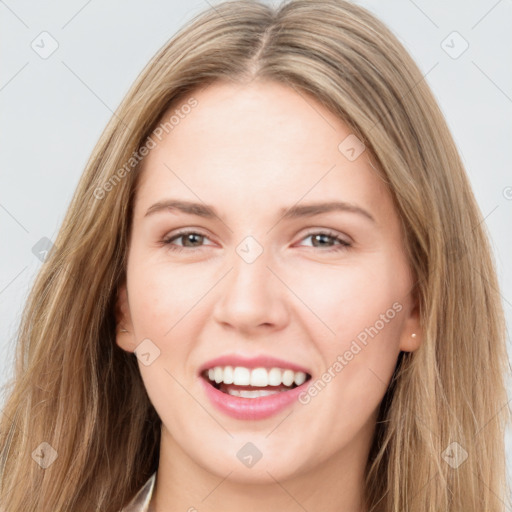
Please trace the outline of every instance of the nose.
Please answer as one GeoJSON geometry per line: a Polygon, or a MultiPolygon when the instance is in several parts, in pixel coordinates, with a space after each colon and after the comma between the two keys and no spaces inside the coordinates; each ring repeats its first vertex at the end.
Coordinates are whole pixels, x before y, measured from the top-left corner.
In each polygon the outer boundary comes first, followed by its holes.
{"type": "Polygon", "coordinates": [[[250,264],[235,253],[232,260],[232,269],[221,282],[217,291],[218,295],[213,316],[216,321],[224,326],[249,334],[264,330],[268,331],[281,329],[286,326],[289,320],[289,306],[286,286],[277,278],[266,251],[250,264]]]}

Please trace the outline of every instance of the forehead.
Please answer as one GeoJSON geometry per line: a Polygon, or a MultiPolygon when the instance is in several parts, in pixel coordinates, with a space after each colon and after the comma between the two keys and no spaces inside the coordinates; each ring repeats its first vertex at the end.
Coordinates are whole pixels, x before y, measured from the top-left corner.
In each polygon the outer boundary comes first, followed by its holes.
{"type": "MultiPolygon", "coordinates": [[[[315,100],[312,96],[277,82],[252,82],[246,85],[231,82],[219,81],[191,94],[198,103],[188,114],[184,115],[165,138],[165,142],[172,146],[173,138],[176,142],[174,152],[189,150],[191,145],[204,144],[196,156],[207,153],[241,154],[256,153],[261,158],[279,158],[285,155],[288,159],[294,156],[298,159],[324,158],[337,152],[338,142],[351,133],[349,127],[315,100]]],[[[188,100],[184,98],[180,103],[172,106],[163,116],[164,122],[188,100]]],[[[152,159],[150,154],[148,160],[152,159]]]]}
{"type": "MultiPolygon", "coordinates": [[[[144,160],[138,194],[140,198],[153,198],[167,191],[173,194],[180,193],[190,200],[204,199],[208,203],[218,201],[253,209],[273,203],[279,206],[299,201],[304,196],[311,200],[344,200],[359,201],[368,205],[386,199],[387,192],[377,173],[370,165],[366,150],[354,160],[349,159],[339,146],[354,136],[349,126],[306,93],[276,82],[255,82],[245,85],[228,82],[217,82],[191,94],[198,104],[179,116],[179,122],[163,135],[144,160]]],[[[190,99],[185,97],[181,102],[174,105],[161,117],[164,123],[190,99]]]]}

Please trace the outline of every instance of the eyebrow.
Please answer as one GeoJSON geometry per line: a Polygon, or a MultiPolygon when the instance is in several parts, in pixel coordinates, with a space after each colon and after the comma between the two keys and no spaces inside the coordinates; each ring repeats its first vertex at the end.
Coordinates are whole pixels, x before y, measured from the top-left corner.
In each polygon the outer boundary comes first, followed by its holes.
{"type": "MultiPolygon", "coordinates": [[[[342,211],[361,215],[376,224],[375,218],[366,210],[354,204],[341,201],[332,201],[330,202],[320,202],[297,205],[287,208],[281,208],[278,215],[283,219],[291,219],[314,216],[335,211],[342,211]]],[[[145,217],[155,213],[168,210],[177,210],[187,214],[194,215],[206,218],[220,218],[217,210],[212,206],[201,203],[171,199],[165,199],[154,204],[146,211],[145,217]]]]}

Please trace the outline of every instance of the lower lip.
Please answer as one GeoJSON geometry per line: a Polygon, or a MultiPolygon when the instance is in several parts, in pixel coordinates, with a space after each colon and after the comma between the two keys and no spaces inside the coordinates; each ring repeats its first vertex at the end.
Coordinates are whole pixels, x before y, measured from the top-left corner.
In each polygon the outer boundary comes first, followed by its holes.
{"type": "Polygon", "coordinates": [[[246,398],[233,396],[222,392],[208,383],[203,377],[199,377],[203,386],[207,396],[216,408],[226,414],[236,419],[245,420],[258,420],[267,418],[273,416],[292,404],[305,389],[309,381],[290,390],[271,395],[254,398],[246,398]]]}

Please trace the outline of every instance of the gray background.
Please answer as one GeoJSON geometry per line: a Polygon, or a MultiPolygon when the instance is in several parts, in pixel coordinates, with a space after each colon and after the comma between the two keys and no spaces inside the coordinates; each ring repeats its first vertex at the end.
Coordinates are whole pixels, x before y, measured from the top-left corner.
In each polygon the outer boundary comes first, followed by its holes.
{"type": "MultiPolygon", "coordinates": [[[[111,115],[147,61],[194,14],[218,2],[112,0],[108,2],[77,0],[38,3],[25,0],[0,0],[0,40],[3,51],[0,72],[0,105],[1,111],[0,244],[0,386],[10,377],[14,353],[14,338],[25,298],[41,263],[31,249],[44,237],[54,240],[73,192],[90,153],[111,115]],[[59,46],[50,56],[45,55],[54,44],[59,46]]],[[[512,136],[512,0],[445,1],[407,0],[365,0],[358,3],[371,10],[391,28],[419,64],[441,107],[460,151],[492,241],[509,329],[512,321],[512,266],[512,242],[509,234],[512,217],[512,174],[510,165],[512,136]]],[[[509,472],[512,476],[512,443],[510,431],[507,436],[509,472]]]]}

